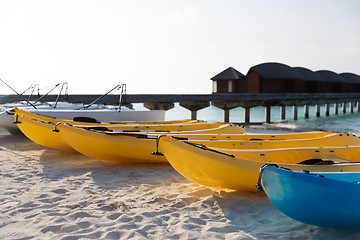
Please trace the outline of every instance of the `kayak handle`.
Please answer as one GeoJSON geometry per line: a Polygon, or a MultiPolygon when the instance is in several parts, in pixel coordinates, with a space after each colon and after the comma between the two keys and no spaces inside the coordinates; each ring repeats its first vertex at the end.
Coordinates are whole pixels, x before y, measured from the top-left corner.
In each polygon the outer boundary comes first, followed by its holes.
{"type": "Polygon", "coordinates": [[[167,135],[160,135],[156,140],[156,151],[151,153],[151,155],[158,156],[164,156],[164,154],[160,152],[159,151],[159,142],[160,138],[165,136],[167,135]]]}
{"type": "Polygon", "coordinates": [[[260,169],[260,171],[258,181],[255,185],[255,187],[258,191],[263,192],[264,189],[263,188],[261,184],[261,179],[263,170],[267,167],[269,166],[278,167],[278,165],[274,164],[267,164],[263,165],[260,169]]]}

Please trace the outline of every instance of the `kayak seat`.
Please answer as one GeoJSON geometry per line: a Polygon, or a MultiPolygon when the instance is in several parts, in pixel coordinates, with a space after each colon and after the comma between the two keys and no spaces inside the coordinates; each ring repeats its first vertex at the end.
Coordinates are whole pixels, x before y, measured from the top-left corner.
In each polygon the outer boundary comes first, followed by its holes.
{"type": "Polygon", "coordinates": [[[94,123],[101,123],[95,119],[96,118],[84,117],[75,117],[74,116],[73,121],[79,122],[94,123]]]}
{"type": "Polygon", "coordinates": [[[298,163],[298,164],[313,165],[329,165],[334,164],[334,162],[330,160],[325,160],[319,159],[313,158],[315,159],[311,159],[305,160],[303,161],[298,163]]]}

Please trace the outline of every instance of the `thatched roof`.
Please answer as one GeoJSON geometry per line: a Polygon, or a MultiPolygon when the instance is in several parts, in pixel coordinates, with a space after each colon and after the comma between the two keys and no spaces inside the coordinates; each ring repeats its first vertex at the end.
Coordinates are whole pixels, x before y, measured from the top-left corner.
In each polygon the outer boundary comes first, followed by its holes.
{"type": "Polygon", "coordinates": [[[301,79],[303,80],[304,78],[300,73],[291,67],[287,65],[279,63],[271,62],[267,62],[269,63],[264,63],[251,67],[249,71],[253,71],[257,73],[262,77],[266,79],[301,79]]]}
{"type": "Polygon", "coordinates": [[[329,82],[345,82],[345,79],[338,74],[334,72],[327,70],[320,70],[315,72],[317,73],[321,76],[324,81],[329,82]]]}
{"type": "Polygon", "coordinates": [[[303,76],[305,80],[310,81],[324,81],[321,76],[317,73],[309,69],[301,67],[293,67],[293,69],[294,69],[298,72],[303,76]]]}
{"type": "Polygon", "coordinates": [[[344,79],[345,79],[345,81],[352,83],[356,83],[360,84],[360,76],[353,73],[340,73],[342,74],[338,74],[344,79]]]}
{"type": "Polygon", "coordinates": [[[231,67],[228,68],[215,76],[212,78],[210,79],[213,80],[240,80],[244,78],[245,76],[241,73],[235,69],[231,67]]]}

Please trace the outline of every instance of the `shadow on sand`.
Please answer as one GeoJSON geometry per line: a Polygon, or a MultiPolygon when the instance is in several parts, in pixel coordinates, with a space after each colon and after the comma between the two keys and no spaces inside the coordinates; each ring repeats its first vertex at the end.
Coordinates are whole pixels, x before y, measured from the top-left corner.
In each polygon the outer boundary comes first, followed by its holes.
{"type": "Polygon", "coordinates": [[[43,165],[43,170],[44,176],[52,180],[57,180],[86,174],[90,174],[95,184],[100,187],[108,189],[113,187],[117,188],[120,183],[123,186],[128,186],[146,184],[155,184],[161,181],[163,182],[175,178],[182,177],[168,164],[124,164],[113,162],[94,159],[83,155],[74,151],[47,149],[40,155],[40,164],[43,165]]]}

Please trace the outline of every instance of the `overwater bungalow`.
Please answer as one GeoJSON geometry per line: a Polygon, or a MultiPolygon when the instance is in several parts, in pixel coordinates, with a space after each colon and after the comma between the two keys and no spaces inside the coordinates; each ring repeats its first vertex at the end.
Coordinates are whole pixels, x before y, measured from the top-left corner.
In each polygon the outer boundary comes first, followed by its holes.
{"type": "Polygon", "coordinates": [[[317,83],[317,92],[320,93],[340,93],[341,91],[341,85],[346,82],[345,81],[341,76],[334,72],[327,70],[320,70],[315,72],[320,75],[323,80],[323,81],[317,83]]]}
{"type": "Polygon", "coordinates": [[[341,92],[344,93],[359,92],[360,90],[360,76],[353,73],[340,73],[342,74],[338,74],[346,81],[341,85],[341,92]]]}
{"type": "Polygon", "coordinates": [[[251,67],[246,76],[248,88],[248,93],[288,93],[301,92],[305,90],[306,86],[304,81],[304,77],[297,71],[291,67],[287,65],[279,63],[271,62],[267,62],[269,63],[264,63],[251,67]]]}
{"type": "Polygon", "coordinates": [[[246,80],[244,75],[235,69],[231,67],[230,67],[218,74],[212,78],[211,79],[213,82],[213,88],[212,92],[215,93],[246,93],[247,91],[246,80]]]}
{"type": "Polygon", "coordinates": [[[213,93],[352,93],[360,91],[360,76],[353,73],[344,73],[338,74],[332,71],[326,70],[313,71],[303,67],[291,67],[285,64],[274,62],[261,63],[250,68],[245,76],[234,68],[230,67],[210,79],[213,81],[213,93]]]}
{"type": "Polygon", "coordinates": [[[300,73],[304,78],[305,84],[305,89],[298,89],[297,92],[311,93],[315,93],[318,92],[317,87],[318,83],[324,81],[321,76],[317,73],[309,69],[302,67],[293,67],[293,69],[294,69],[300,73]]]}

